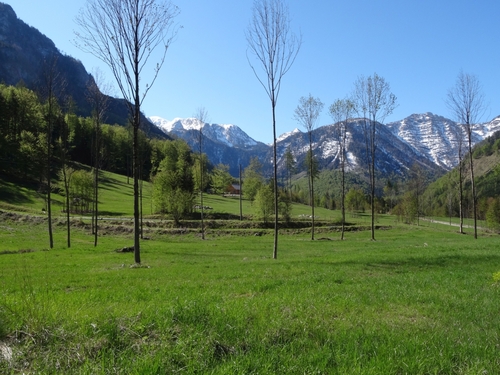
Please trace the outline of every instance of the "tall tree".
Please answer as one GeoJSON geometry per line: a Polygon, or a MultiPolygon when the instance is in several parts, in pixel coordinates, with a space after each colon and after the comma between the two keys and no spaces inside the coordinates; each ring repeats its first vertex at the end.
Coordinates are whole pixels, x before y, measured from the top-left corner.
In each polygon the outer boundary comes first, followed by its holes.
{"type": "Polygon", "coordinates": [[[347,128],[349,121],[351,120],[355,110],[355,105],[353,101],[347,98],[345,99],[338,99],[330,106],[329,111],[334,123],[334,132],[336,136],[338,144],[338,150],[341,172],[341,206],[342,220],[341,239],[344,240],[345,224],[345,170],[347,158],[346,159],[347,137],[348,133],[347,128]]]}
{"type": "Polygon", "coordinates": [[[463,130],[466,135],[469,158],[469,165],[471,184],[474,225],[474,238],[477,238],[477,198],[474,173],[472,149],[473,141],[473,132],[485,110],[485,103],[484,94],[478,78],[472,74],[465,73],[461,71],[458,76],[454,87],[448,91],[447,102],[450,109],[453,113],[457,122],[462,126],[463,130]]]}
{"type": "Polygon", "coordinates": [[[361,76],[355,81],[354,88],[353,99],[356,104],[356,110],[362,117],[362,122],[365,144],[365,150],[370,182],[371,214],[371,239],[375,241],[375,185],[376,181],[375,170],[375,161],[377,141],[377,123],[383,123],[386,117],[392,113],[396,106],[396,96],[391,93],[389,83],[382,77],[375,73],[370,77],[361,76]]]}
{"type": "MultiPolygon", "coordinates": [[[[254,0],[253,9],[253,15],[246,33],[246,37],[249,49],[256,59],[263,72],[259,75],[253,63],[248,59],[250,65],[255,75],[265,90],[271,102],[273,137],[273,171],[274,181],[278,181],[277,170],[276,125],[276,106],[281,87],[282,78],[290,69],[299,51],[301,44],[301,38],[290,32],[289,12],[284,0],[254,0]]],[[[277,259],[278,243],[278,185],[274,183],[274,194],[275,214],[273,259],[277,259]]]]}
{"type": "Polygon", "coordinates": [[[207,110],[203,107],[199,107],[196,111],[195,116],[199,123],[199,128],[197,134],[197,139],[199,155],[199,175],[200,181],[199,186],[200,202],[201,224],[201,231],[202,239],[205,240],[204,217],[203,189],[204,187],[204,175],[205,171],[204,164],[204,160],[202,156],[203,150],[203,128],[205,124],[208,120],[208,114],[207,110]]]}
{"type": "Polygon", "coordinates": [[[141,118],[141,106],[145,98],[155,81],[164,62],[167,51],[177,31],[174,21],[179,12],[178,8],[168,1],[160,0],[88,0],[85,8],[82,9],[75,20],[81,30],[76,33],[78,47],[82,50],[92,54],[104,62],[111,69],[120,90],[126,101],[132,122],[133,132],[133,161],[132,165],[134,178],[134,259],[137,264],[141,263],[139,237],[140,233],[139,220],[139,165],[138,134],[141,118]],[[154,50],[159,46],[163,47],[163,51],[158,62],[154,66],[149,84],[143,74],[154,50]]]}
{"type": "Polygon", "coordinates": [[[104,120],[105,113],[108,108],[108,96],[103,93],[103,91],[110,91],[109,85],[104,84],[104,79],[101,71],[96,69],[93,74],[93,79],[87,84],[87,101],[91,104],[92,112],[92,119],[94,130],[94,134],[92,151],[93,155],[94,181],[93,217],[92,221],[93,225],[94,243],[94,247],[97,247],[98,237],[98,221],[99,183],[99,170],[101,169],[102,159],[102,134],[101,126],[104,120]]]}
{"type": "Polygon", "coordinates": [[[294,115],[295,120],[305,128],[308,134],[309,146],[309,151],[310,157],[308,161],[309,178],[311,213],[312,222],[311,233],[311,240],[314,240],[314,234],[315,230],[314,225],[314,183],[313,162],[314,158],[312,144],[313,142],[312,137],[312,133],[316,125],[318,119],[323,107],[323,104],[319,98],[314,98],[310,93],[308,97],[302,97],[299,99],[299,103],[295,110],[294,115]]]}

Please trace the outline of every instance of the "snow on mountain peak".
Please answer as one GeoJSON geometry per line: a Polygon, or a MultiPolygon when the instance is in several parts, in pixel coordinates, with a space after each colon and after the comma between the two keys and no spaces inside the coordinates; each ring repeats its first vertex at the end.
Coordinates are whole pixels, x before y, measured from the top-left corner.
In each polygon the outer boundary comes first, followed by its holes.
{"type": "Polygon", "coordinates": [[[157,116],[152,116],[148,118],[157,126],[165,132],[169,133],[173,133],[181,137],[187,132],[192,131],[198,131],[201,129],[203,136],[208,138],[215,142],[219,142],[231,147],[248,147],[256,145],[258,143],[237,126],[232,124],[214,124],[204,123],[195,118],[176,118],[170,121],[157,116]]]}
{"type": "Polygon", "coordinates": [[[276,141],[276,142],[280,142],[295,134],[300,133],[302,132],[297,128],[296,128],[290,132],[285,133],[278,137],[276,141]]]}

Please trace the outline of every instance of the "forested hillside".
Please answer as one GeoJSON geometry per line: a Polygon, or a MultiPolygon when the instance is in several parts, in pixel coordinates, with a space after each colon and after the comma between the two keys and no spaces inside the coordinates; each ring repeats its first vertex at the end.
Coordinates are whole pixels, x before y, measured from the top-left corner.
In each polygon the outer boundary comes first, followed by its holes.
{"type": "MultiPolygon", "coordinates": [[[[90,117],[92,109],[87,96],[88,87],[94,84],[94,77],[90,74],[79,60],[61,53],[51,40],[35,28],[28,25],[18,18],[11,6],[0,2],[0,83],[11,85],[22,85],[34,91],[40,96],[46,88],[47,79],[51,77],[57,81],[57,89],[54,93],[60,106],[66,107],[70,105],[74,114],[85,117],[90,117]]],[[[107,95],[108,105],[105,111],[105,121],[110,124],[127,125],[129,120],[129,115],[126,103],[123,99],[118,99],[107,95]]],[[[148,136],[166,138],[164,133],[142,116],[142,128],[148,136]]]]}
{"type": "MultiPolygon", "coordinates": [[[[54,105],[49,109],[48,101],[41,101],[37,93],[23,86],[16,87],[12,86],[0,85],[0,171],[5,174],[16,176],[22,179],[33,180],[40,180],[45,170],[47,150],[48,124],[50,119],[51,126],[50,137],[50,145],[53,157],[51,167],[54,177],[61,165],[61,156],[63,152],[67,152],[66,157],[73,162],[92,165],[92,147],[95,141],[95,125],[90,117],[80,117],[70,111],[65,113],[58,104],[54,105]]],[[[103,124],[101,129],[102,155],[102,168],[124,175],[128,173],[130,162],[131,146],[129,132],[126,127],[103,124]]],[[[149,175],[151,168],[151,146],[142,132],[143,168],[144,174],[149,175]]]]}
{"type": "MultiPolygon", "coordinates": [[[[473,159],[478,202],[478,219],[487,220],[488,225],[496,228],[500,222],[500,133],[499,131],[478,144],[473,149],[473,159]]],[[[459,216],[459,176],[461,171],[463,184],[464,218],[473,217],[470,174],[469,166],[464,156],[464,161],[450,172],[437,180],[429,184],[422,198],[423,204],[422,208],[423,212],[429,215],[446,216],[454,217],[459,216]]]]}

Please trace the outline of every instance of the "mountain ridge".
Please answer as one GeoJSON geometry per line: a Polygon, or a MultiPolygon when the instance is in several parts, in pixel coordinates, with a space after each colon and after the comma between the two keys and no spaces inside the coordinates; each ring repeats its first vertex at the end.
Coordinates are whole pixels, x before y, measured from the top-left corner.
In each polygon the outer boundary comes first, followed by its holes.
{"type": "MultiPolygon", "coordinates": [[[[379,145],[377,161],[379,170],[384,174],[396,173],[402,175],[415,163],[419,163],[427,170],[435,172],[451,170],[458,162],[456,122],[441,116],[428,112],[421,114],[413,114],[399,121],[377,125],[379,145]]],[[[236,149],[250,151],[263,162],[268,164],[272,160],[271,145],[266,145],[251,138],[241,129],[234,125],[204,124],[202,131],[204,136],[215,144],[236,149]],[[238,130],[234,132],[243,139],[223,138],[224,130],[229,127],[238,130]],[[252,148],[252,144],[260,146],[258,152],[252,148]],[[218,127],[222,127],[219,132],[213,130],[218,127]],[[211,132],[204,131],[209,128],[213,128],[211,132]],[[242,139],[251,140],[250,144],[242,139]]],[[[313,132],[313,149],[322,168],[336,168],[338,164],[338,144],[333,133],[332,124],[316,128],[313,132]]],[[[307,134],[295,128],[293,131],[282,134],[277,139],[278,167],[284,169],[284,153],[289,147],[298,164],[303,163],[308,147],[307,134]]],[[[347,152],[348,160],[348,170],[360,170],[363,163],[363,135],[360,129],[360,119],[350,121],[347,152]]],[[[151,116],[150,120],[164,131],[184,139],[192,145],[193,131],[199,131],[200,124],[193,126],[194,119],[183,119],[177,118],[171,121],[163,119],[158,116],[151,116]]],[[[500,116],[490,121],[477,125],[473,136],[474,144],[500,130],[500,116]]],[[[234,165],[229,161],[230,169],[236,170],[234,165]]],[[[207,153],[209,160],[214,159],[207,153]]]]}

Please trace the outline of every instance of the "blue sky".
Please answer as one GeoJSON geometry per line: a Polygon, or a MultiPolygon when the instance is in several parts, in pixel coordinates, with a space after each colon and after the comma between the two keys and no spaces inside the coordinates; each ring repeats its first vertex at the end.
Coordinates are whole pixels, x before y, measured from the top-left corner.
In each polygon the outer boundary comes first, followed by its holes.
{"type": "MultiPolygon", "coordinates": [[[[323,126],[332,122],[327,109],[335,100],[349,94],[358,76],[376,73],[384,77],[397,97],[399,105],[386,122],[400,120],[414,113],[432,112],[447,117],[452,116],[445,103],[448,89],[453,86],[460,70],[477,75],[483,87],[488,108],[484,122],[500,115],[500,29],[498,22],[500,2],[496,0],[352,0],[348,1],[320,0],[288,0],[292,31],[302,35],[303,43],[294,65],[283,79],[282,90],[277,103],[277,136],[299,126],[292,116],[301,96],[310,94],[321,99],[325,106],[318,123],[323,126]]],[[[265,91],[255,77],[247,61],[245,31],[251,18],[253,0],[173,0],[181,12],[176,19],[181,28],[167,55],[167,59],[158,79],[146,99],[142,109],[147,116],[156,115],[171,120],[177,117],[192,117],[198,107],[206,107],[211,123],[236,124],[257,141],[272,143],[271,106],[265,91]]],[[[61,51],[82,61],[89,72],[99,66],[108,82],[117,87],[108,68],[98,60],[76,48],[71,42],[76,25],[73,20],[86,0],[0,0],[11,5],[20,19],[39,30],[51,39],[61,51]]],[[[116,87],[115,95],[120,96],[116,87]]]]}

